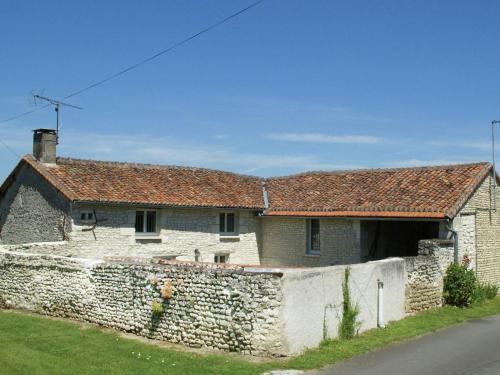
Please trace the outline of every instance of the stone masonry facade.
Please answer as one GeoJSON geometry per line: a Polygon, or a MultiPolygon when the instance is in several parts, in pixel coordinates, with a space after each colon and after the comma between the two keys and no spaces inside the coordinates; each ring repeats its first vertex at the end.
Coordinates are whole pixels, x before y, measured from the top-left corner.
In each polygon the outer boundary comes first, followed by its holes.
{"type": "Polygon", "coordinates": [[[490,175],[479,187],[461,210],[459,214],[454,221],[454,227],[456,220],[459,234],[459,245],[460,255],[471,255],[474,263],[478,278],[481,282],[500,284],[500,188],[497,188],[497,209],[492,211],[492,175],[490,175]],[[475,236],[470,235],[474,226],[475,236]],[[475,252],[471,252],[470,249],[475,247],[475,252]],[[472,247],[472,241],[476,243],[472,247]],[[464,237],[463,241],[460,237],[464,237]]]}
{"type": "Polygon", "coordinates": [[[237,215],[237,233],[233,236],[224,236],[219,233],[219,213],[224,211],[213,209],[167,208],[157,209],[157,223],[158,231],[153,235],[145,236],[135,235],[135,212],[141,208],[81,206],[72,208],[72,231],[69,236],[71,242],[77,249],[78,256],[95,258],[112,255],[137,256],[174,256],[182,260],[196,260],[195,254],[199,253],[198,261],[207,262],[212,262],[215,255],[227,255],[229,263],[238,264],[259,264],[258,238],[260,234],[260,223],[253,210],[233,210],[237,215]],[[93,231],[89,231],[91,225],[80,220],[81,212],[96,212],[98,223],[93,231]]]}
{"type": "Polygon", "coordinates": [[[63,241],[63,233],[69,226],[69,221],[64,215],[69,209],[69,204],[58,191],[45,182],[41,176],[35,173],[24,165],[10,188],[3,197],[0,197],[0,243],[24,243],[50,241],[63,241]]]}

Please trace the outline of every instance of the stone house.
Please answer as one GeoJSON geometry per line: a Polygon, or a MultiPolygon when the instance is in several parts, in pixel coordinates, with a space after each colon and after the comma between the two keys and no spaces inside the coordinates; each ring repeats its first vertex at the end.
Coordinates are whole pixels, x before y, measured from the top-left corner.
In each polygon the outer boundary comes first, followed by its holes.
{"type": "Polygon", "coordinates": [[[468,255],[481,280],[500,283],[500,215],[493,198],[494,191],[500,205],[500,195],[494,187],[498,179],[489,163],[480,163],[430,167],[321,172],[310,172],[286,177],[262,178],[208,169],[81,160],[56,157],[56,135],[53,130],[39,129],[34,132],[33,155],[24,156],[0,188],[0,244],[19,249],[32,242],[30,250],[78,257],[95,258],[112,255],[148,256],[207,262],[277,266],[321,266],[356,263],[396,256],[416,256],[419,240],[440,238],[455,240],[455,259],[468,255]]]}

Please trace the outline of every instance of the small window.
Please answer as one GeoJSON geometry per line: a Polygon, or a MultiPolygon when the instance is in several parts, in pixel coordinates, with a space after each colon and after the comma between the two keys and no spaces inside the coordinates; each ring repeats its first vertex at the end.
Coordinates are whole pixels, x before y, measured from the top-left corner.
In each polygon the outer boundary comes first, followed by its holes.
{"type": "Polygon", "coordinates": [[[236,214],[234,213],[220,213],[219,220],[219,230],[221,234],[235,234],[236,232],[236,214]]]}
{"type": "Polygon", "coordinates": [[[136,211],[135,229],[136,233],[156,233],[156,215],[157,215],[156,211],[150,210],[142,210],[140,211],[136,211]]]}
{"type": "Polygon", "coordinates": [[[81,216],[80,217],[81,221],[92,221],[94,220],[94,216],[93,212],[89,211],[83,211],[85,212],[81,212],[81,216]]]}
{"type": "Polygon", "coordinates": [[[307,254],[316,255],[320,254],[320,219],[311,219],[307,221],[307,254]]]}
{"type": "Polygon", "coordinates": [[[214,263],[227,263],[229,256],[230,255],[225,254],[223,255],[215,255],[214,258],[214,263]]]}

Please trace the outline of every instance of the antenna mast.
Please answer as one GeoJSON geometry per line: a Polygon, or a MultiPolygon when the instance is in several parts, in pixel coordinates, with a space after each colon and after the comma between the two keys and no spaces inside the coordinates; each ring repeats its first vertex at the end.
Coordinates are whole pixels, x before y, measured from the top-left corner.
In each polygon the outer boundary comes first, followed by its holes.
{"type": "Polygon", "coordinates": [[[83,108],[78,106],[60,101],[50,98],[38,95],[33,95],[36,105],[36,100],[38,99],[43,100],[47,102],[52,105],[54,105],[56,114],[56,144],[59,144],[59,134],[60,114],[60,108],[61,106],[65,106],[73,108],[82,110],[83,108]]]}

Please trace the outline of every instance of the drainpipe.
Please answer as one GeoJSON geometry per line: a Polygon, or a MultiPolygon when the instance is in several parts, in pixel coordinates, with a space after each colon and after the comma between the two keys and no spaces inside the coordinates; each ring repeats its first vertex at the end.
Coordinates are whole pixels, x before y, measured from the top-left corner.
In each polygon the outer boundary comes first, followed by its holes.
{"type": "Polygon", "coordinates": [[[454,240],[454,262],[455,264],[459,264],[458,254],[459,254],[458,242],[459,238],[459,233],[452,228],[450,219],[448,218],[446,222],[447,224],[446,229],[452,233],[454,240]]]}
{"type": "Polygon", "coordinates": [[[377,326],[380,328],[384,328],[385,326],[383,312],[383,287],[384,285],[382,281],[378,280],[377,279],[378,291],[378,298],[377,319],[377,326]]]}
{"type": "Polygon", "coordinates": [[[269,201],[267,189],[266,183],[267,182],[263,181],[261,183],[263,197],[264,207],[267,210],[269,207],[269,201]]]}

